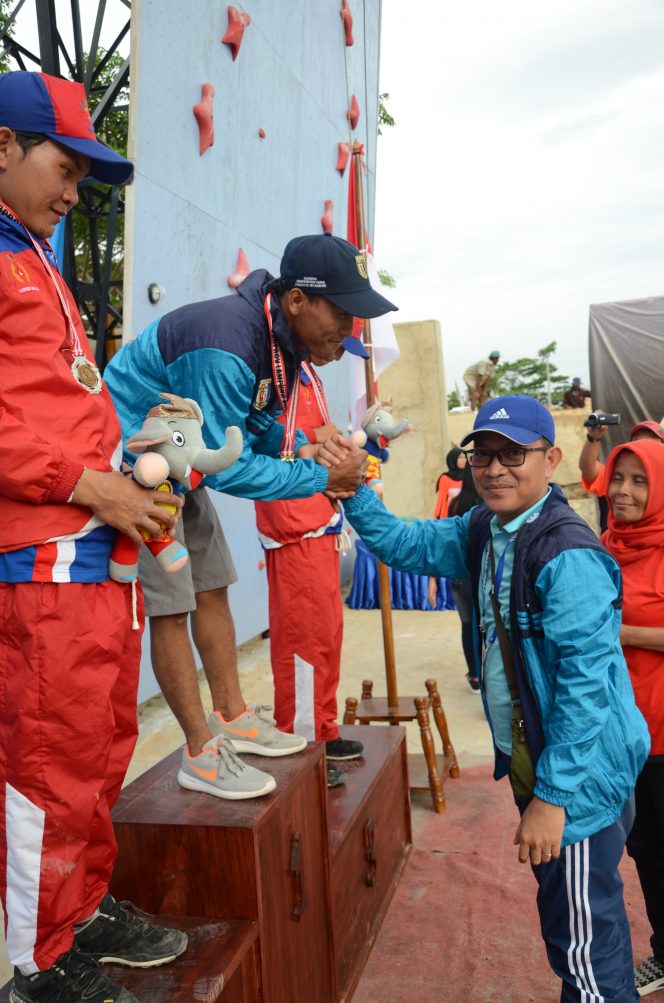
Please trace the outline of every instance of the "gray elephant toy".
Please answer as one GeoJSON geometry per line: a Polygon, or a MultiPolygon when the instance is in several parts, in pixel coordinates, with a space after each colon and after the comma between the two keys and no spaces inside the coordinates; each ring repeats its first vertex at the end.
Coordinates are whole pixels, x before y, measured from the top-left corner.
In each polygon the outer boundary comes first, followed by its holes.
{"type": "MultiPolygon", "coordinates": [[[[166,393],[160,393],[167,402],[158,405],[149,412],[141,429],[127,440],[126,446],[128,450],[139,455],[133,469],[132,476],[141,486],[176,494],[196,488],[206,475],[222,472],[236,462],[242,453],[243,441],[241,430],[234,425],[226,428],[226,443],[218,449],[209,449],[205,445],[201,430],[204,423],[202,411],[196,401],[166,393]]],[[[120,582],[130,582],[136,579],[138,572],[138,548],[128,536],[120,533],[112,552],[109,567],[110,578],[120,582]]],[[[165,532],[157,538],[146,537],[146,544],[154,555],[160,567],[166,572],[175,572],[188,561],[188,553],[182,544],[165,532]]]]}
{"type": "Polygon", "coordinates": [[[389,456],[388,448],[404,435],[412,431],[411,422],[406,418],[396,422],[389,403],[377,402],[366,411],[362,421],[362,431],[353,433],[352,438],[355,443],[366,450],[370,457],[365,476],[365,483],[382,497],[382,480],[380,474],[380,463],[388,462],[389,456]]]}

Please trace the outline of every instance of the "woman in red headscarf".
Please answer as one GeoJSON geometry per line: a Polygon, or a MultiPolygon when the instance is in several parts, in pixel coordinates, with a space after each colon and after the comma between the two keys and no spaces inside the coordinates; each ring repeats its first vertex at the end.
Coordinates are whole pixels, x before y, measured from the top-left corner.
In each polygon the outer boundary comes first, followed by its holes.
{"type": "Polygon", "coordinates": [[[664,986],[664,449],[662,443],[652,440],[641,440],[617,447],[609,456],[606,469],[607,492],[610,506],[607,529],[601,540],[622,567],[624,592],[623,621],[620,638],[629,669],[637,703],[648,724],[651,738],[651,753],[635,786],[636,819],[627,841],[628,852],[635,860],[653,933],[651,939],[653,955],[635,968],[637,988],[642,996],[664,986]]]}

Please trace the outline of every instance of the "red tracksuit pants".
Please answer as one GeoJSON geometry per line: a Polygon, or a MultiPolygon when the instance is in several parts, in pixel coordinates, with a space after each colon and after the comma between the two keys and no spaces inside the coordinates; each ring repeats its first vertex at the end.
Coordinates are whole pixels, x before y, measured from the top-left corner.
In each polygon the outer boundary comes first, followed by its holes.
{"type": "MultiPolygon", "coordinates": [[[[131,629],[131,587],[110,581],[98,584],[0,583],[0,892],[5,913],[6,941],[10,961],[28,975],[48,967],[73,944],[73,924],[93,914],[106,892],[117,850],[110,812],[118,796],[137,736],[136,707],[141,631],[131,629]]],[[[142,623],[142,598],[139,593],[139,614],[142,623]]]]}
{"type": "Polygon", "coordinates": [[[269,620],[271,655],[275,693],[275,720],[278,729],[300,735],[310,740],[330,741],[338,737],[336,694],[339,682],[343,621],[339,575],[339,559],[336,535],[325,535],[266,551],[269,597],[269,620]]]}

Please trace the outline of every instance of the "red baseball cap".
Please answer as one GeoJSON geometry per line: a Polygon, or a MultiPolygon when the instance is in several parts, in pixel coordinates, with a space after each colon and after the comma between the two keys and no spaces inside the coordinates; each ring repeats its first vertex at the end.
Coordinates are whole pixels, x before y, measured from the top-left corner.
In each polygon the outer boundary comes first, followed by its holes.
{"type": "Polygon", "coordinates": [[[116,185],[127,184],[133,173],[133,164],[98,140],[91,120],[84,87],[79,83],[37,72],[13,71],[0,75],[0,125],[19,132],[39,133],[73,151],[89,157],[91,161],[89,176],[102,183],[116,185]]]}
{"type": "Polygon", "coordinates": [[[649,431],[656,435],[660,440],[664,441],[664,427],[653,420],[647,420],[638,423],[630,430],[629,435],[631,439],[638,431],[645,430],[649,431]]]}

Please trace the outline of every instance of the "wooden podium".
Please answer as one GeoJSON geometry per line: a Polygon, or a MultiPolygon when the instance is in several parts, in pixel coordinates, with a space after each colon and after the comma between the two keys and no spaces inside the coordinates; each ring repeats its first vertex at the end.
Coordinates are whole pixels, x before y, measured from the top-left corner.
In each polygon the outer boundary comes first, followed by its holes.
{"type": "MultiPolygon", "coordinates": [[[[364,758],[343,765],[349,777],[345,786],[327,791],[323,744],[315,742],[300,754],[275,760],[251,756],[251,763],[271,773],[278,783],[274,793],[255,800],[231,802],[184,790],[176,782],[180,751],[165,759],[124,789],[113,813],[119,850],[111,891],[118,898],[128,898],[154,915],[201,917],[212,924],[245,922],[257,929],[253,989],[245,967],[241,995],[227,997],[230,1003],[339,1003],[350,1000],[405,863],[412,843],[404,730],[400,728],[363,728],[364,758]]],[[[116,980],[128,985],[126,970],[115,969],[116,980]]],[[[142,990],[147,1001],[171,1001],[171,997],[149,996],[142,990]]],[[[343,735],[356,737],[358,728],[343,727],[343,735]]]]}

